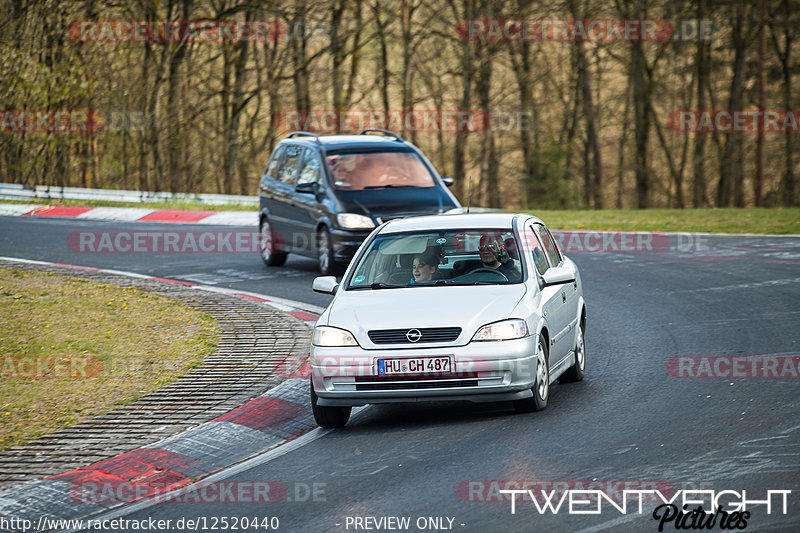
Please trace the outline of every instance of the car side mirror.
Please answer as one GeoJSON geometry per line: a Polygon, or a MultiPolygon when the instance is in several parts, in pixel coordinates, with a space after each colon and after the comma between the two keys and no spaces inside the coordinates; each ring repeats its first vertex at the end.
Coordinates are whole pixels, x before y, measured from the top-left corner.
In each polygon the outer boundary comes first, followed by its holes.
{"type": "Polygon", "coordinates": [[[575,275],[571,269],[566,267],[555,267],[547,269],[542,277],[543,281],[542,288],[553,285],[569,283],[576,281],[575,275]]]}
{"type": "Polygon", "coordinates": [[[302,193],[312,193],[312,194],[317,192],[317,184],[313,182],[306,183],[300,183],[295,186],[295,191],[302,193]]]}
{"type": "Polygon", "coordinates": [[[454,183],[454,178],[450,177],[441,177],[442,181],[447,187],[451,187],[454,183]]]}
{"type": "Polygon", "coordinates": [[[312,291],[320,293],[334,295],[338,289],[339,285],[335,277],[333,276],[322,276],[315,278],[312,284],[312,291]]]}

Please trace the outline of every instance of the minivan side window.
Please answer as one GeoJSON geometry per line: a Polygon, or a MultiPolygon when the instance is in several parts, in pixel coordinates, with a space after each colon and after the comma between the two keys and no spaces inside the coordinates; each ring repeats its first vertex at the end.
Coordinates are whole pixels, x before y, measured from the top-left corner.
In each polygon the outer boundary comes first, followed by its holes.
{"type": "Polygon", "coordinates": [[[561,258],[557,247],[550,234],[542,224],[534,224],[534,228],[543,245],[552,266],[558,266],[561,262],[561,258]]]}
{"type": "Polygon", "coordinates": [[[307,148],[304,151],[303,163],[297,179],[297,185],[308,184],[319,184],[320,180],[320,161],[315,152],[307,148]]]}
{"type": "Polygon", "coordinates": [[[282,158],[284,151],[284,147],[280,147],[275,150],[273,156],[270,160],[265,171],[265,175],[273,179],[277,179],[278,178],[277,174],[278,168],[282,158]]]}
{"type": "Polygon", "coordinates": [[[295,178],[301,154],[301,147],[296,145],[288,145],[285,150],[286,152],[286,157],[284,158],[284,162],[280,170],[278,178],[282,182],[290,185],[294,185],[295,178]]]}

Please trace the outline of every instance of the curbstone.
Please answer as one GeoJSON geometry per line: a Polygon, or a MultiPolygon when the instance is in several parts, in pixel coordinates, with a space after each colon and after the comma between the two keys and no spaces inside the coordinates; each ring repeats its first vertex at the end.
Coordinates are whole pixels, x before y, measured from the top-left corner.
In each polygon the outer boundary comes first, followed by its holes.
{"type": "Polygon", "coordinates": [[[79,495],[82,485],[89,484],[110,488],[124,484],[134,489],[138,498],[145,498],[191,484],[201,478],[292,440],[315,427],[307,395],[307,359],[310,343],[310,324],[317,315],[289,306],[285,301],[275,303],[265,296],[152,278],[143,275],[0,257],[0,267],[44,271],[152,291],[213,315],[220,325],[217,354],[172,383],[139,399],[134,403],[0,453],[0,491],[0,517],[32,520],[34,524],[44,515],[57,519],[85,518],[133,501],[87,501],[79,495]]]}

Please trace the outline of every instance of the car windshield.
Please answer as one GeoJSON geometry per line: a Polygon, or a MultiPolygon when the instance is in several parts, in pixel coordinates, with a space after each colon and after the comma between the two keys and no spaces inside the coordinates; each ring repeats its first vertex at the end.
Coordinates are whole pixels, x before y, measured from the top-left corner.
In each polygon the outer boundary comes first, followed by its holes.
{"type": "Polygon", "coordinates": [[[412,152],[362,152],[360,153],[339,153],[328,155],[326,159],[336,189],[351,190],[358,190],[397,187],[430,187],[436,185],[430,173],[416,153],[412,152]]]}
{"type": "Polygon", "coordinates": [[[518,252],[517,241],[512,231],[505,229],[458,229],[454,230],[380,234],[374,239],[360,258],[346,290],[364,290],[432,286],[438,287],[458,285],[495,285],[521,282],[523,269],[518,252]]]}

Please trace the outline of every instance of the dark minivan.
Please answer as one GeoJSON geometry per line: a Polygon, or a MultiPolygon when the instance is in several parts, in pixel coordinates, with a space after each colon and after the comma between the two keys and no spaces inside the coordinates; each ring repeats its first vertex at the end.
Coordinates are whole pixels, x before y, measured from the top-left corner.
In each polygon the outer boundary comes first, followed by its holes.
{"type": "Polygon", "coordinates": [[[340,273],[363,241],[375,227],[391,219],[421,215],[440,214],[461,206],[447,188],[453,183],[453,178],[441,178],[420,150],[395,133],[384,130],[365,130],[357,135],[317,135],[306,132],[293,132],[275,147],[260,182],[259,191],[260,200],[259,219],[262,259],[268,267],[284,265],[288,252],[319,259],[320,271],[326,275],[340,273]]]}

